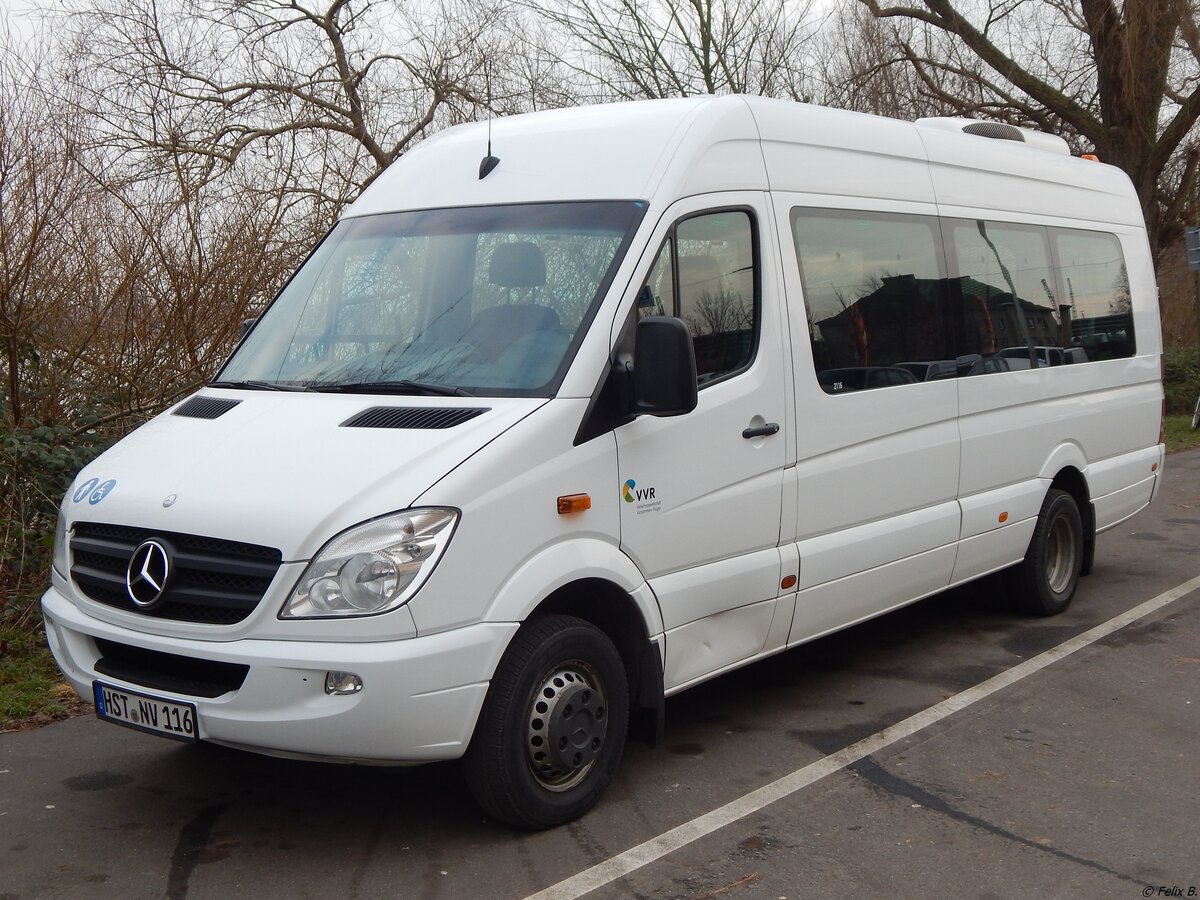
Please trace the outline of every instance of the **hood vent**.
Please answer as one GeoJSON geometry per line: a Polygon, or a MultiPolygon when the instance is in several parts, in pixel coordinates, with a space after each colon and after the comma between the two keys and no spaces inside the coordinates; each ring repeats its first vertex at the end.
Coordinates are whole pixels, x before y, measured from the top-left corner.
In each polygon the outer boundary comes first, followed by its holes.
{"type": "Polygon", "coordinates": [[[442,408],[420,407],[372,407],[361,412],[342,423],[342,427],[401,429],[445,429],[455,427],[488,411],[488,408],[442,408]]]}
{"type": "Polygon", "coordinates": [[[216,419],[232,409],[243,401],[215,398],[204,396],[194,396],[174,410],[173,415],[202,419],[216,419]]]}

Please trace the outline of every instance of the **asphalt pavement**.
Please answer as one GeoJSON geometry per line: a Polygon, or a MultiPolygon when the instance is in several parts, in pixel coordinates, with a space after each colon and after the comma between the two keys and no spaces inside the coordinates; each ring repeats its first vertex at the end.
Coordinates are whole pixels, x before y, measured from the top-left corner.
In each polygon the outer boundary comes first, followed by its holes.
{"type": "Polygon", "coordinates": [[[212,746],[184,746],[85,717],[0,737],[0,900],[59,898],[519,898],[550,888],[565,898],[579,894],[565,879],[587,872],[596,898],[1019,897],[1200,897],[1200,591],[1189,592],[1067,656],[767,804],[708,830],[611,881],[602,873],[611,858],[734,801],[978,686],[1200,575],[1200,450],[1168,456],[1165,489],[1151,508],[1099,538],[1096,564],[1067,613],[1051,619],[1023,618],[991,582],[959,589],[708,683],[668,701],[665,741],[655,748],[631,742],[616,780],[599,807],[579,822],[546,833],[526,834],[486,820],[473,804],[453,763],[399,770],[274,760],[212,746]]]}

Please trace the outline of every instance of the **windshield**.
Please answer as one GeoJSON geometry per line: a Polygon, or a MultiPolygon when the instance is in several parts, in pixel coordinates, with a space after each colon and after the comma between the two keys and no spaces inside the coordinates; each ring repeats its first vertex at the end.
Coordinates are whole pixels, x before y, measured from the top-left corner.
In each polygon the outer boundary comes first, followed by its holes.
{"type": "Polygon", "coordinates": [[[408,212],[347,219],[338,224],[288,283],[220,373],[214,385],[258,388],[463,394],[551,396],[556,389],[646,207],[639,201],[515,205],[408,212]]]}

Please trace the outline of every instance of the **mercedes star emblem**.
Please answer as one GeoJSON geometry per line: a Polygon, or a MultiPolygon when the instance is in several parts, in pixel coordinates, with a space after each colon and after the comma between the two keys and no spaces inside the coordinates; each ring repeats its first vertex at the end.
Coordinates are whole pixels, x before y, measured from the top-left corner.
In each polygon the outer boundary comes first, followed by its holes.
{"type": "Polygon", "coordinates": [[[157,540],[149,539],[140,544],[134,551],[128,565],[126,578],[127,592],[130,598],[137,607],[147,609],[155,605],[162,597],[171,574],[171,559],[167,548],[157,540]]]}

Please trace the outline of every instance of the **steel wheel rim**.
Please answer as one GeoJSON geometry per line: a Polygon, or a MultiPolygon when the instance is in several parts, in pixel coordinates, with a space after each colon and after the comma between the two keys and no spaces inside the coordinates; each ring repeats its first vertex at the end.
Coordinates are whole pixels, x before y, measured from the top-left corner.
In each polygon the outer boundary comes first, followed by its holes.
{"type": "Polygon", "coordinates": [[[1063,594],[1068,587],[1074,574],[1074,562],[1076,554],[1076,542],[1075,531],[1066,515],[1058,515],[1052,522],[1047,539],[1046,554],[1046,573],[1047,585],[1054,594],[1063,594]]]}
{"type": "Polygon", "coordinates": [[[525,743],[525,758],[530,774],[539,786],[552,792],[566,792],[583,782],[595,766],[604,747],[607,732],[608,704],[603,684],[592,667],[579,659],[553,665],[537,682],[527,707],[525,743]]]}

